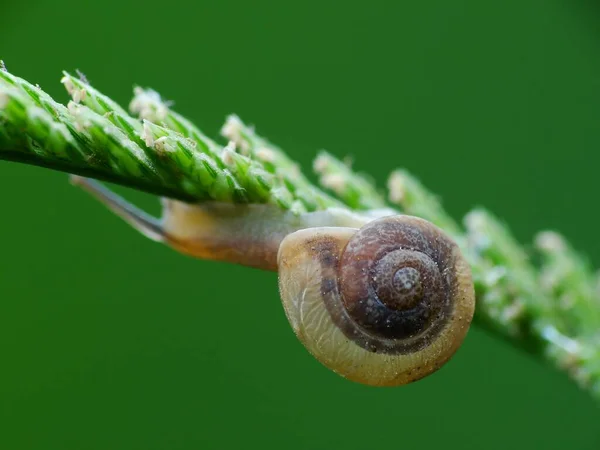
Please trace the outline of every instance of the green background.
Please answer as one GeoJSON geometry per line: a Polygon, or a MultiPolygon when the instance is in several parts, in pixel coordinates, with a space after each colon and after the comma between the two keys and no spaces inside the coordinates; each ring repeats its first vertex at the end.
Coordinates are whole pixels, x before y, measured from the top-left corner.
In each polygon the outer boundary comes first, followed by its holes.
{"type": "MultiPolygon", "coordinates": [[[[407,167],[443,198],[445,206],[458,219],[474,206],[484,205],[507,221],[520,241],[528,243],[539,229],[558,228],[600,267],[598,176],[600,137],[600,7],[595,0],[549,0],[370,2],[167,1],[2,1],[0,8],[0,55],[12,72],[40,85],[60,100],[68,100],[59,83],[62,70],[81,69],[96,87],[127,105],[135,83],[156,88],[210,135],[216,136],[225,116],[234,111],[308,167],[316,151],[323,148],[339,156],[352,155],[356,167],[373,175],[382,186],[393,167],[407,167]]],[[[474,327],[456,357],[436,375],[400,389],[375,389],[348,382],[325,369],[307,353],[289,328],[277,295],[276,274],[189,258],[145,239],[68,183],[65,174],[0,162],[0,449],[287,449],[522,449],[597,449],[600,445],[598,405],[561,375],[474,327]]],[[[157,199],[134,193],[132,197],[157,213],[157,199]]]]}

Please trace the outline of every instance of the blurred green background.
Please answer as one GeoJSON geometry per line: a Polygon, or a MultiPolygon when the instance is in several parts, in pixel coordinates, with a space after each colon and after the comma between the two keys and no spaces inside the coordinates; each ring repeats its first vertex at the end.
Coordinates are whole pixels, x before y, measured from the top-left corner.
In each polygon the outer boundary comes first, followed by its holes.
{"type": "MultiPolygon", "coordinates": [[[[352,155],[356,167],[373,175],[383,187],[391,168],[405,166],[442,197],[447,208],[458,219],[475,205],[484,205],[507,221],[521,242],[530,242],[536,230],[558,228],[600,267],[598,180],[600,135],[600,6],[593,0],[545,0],[386,2],[169,1],[161,2],[46,0],[19,2],[3,0],[0,9],[0,55],[12,72],[40,85],[59,100],[68,100],[59,82],[62,70],[81,69],[95,86],[126,106],[135,83],[156,88],[211,136],[216,136],[225,116],[234,111],[308,167],[316,151],[324,148],[339,156],[352,155]]],[[[188,258],[143,238],[70,184],[64,174],[0,161],[0,358],[0,449],[293,449],[447,448],[452,449],[598,449],[600,409],[590,398],[561,375],[474,327],[455,358],[438,373],[418,383],[397,389],[375,389],[347,382],[322,367],[304,349],[290,330],[279,301],[275,274],[188,258]]],[[[134,192],[132,197],[156,213],[157,200],[134,192]]]]}

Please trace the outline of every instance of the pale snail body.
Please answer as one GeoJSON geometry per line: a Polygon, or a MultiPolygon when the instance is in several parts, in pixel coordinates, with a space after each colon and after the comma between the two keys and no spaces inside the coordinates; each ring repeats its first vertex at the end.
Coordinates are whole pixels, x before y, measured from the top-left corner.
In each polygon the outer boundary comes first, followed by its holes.
{"type": "Polygon", "coordinates": [[[269,205],[235,205],[211,203],[192,205],[164,198],[162,220],[155,221],[111,193],[90,181],[78,180],[80,184],[146,236],[166,244],[181,252],[198,258],[225,261],[278,272],[280,295],[285,313],[296,335],[314,357],[331,370],[352,381],[375,386],[393,386],[406,384],[432,374],[452,357],[463,341],[473,318],[475,298],[470,269],[456,244],[444,232],[425,220],[384,210],[360,214],[342,210],[328,210],[298,216],[269,205]]]}

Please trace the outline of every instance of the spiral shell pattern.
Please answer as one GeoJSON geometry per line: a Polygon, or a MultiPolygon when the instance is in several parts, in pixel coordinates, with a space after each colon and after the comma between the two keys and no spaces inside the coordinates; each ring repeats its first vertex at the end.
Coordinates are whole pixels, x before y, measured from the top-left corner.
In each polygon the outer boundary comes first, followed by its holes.
{"type": "Polygon", "coordinates": [[[370,222],[360,229],[344,228],[318,228],[302,230],[289,235],[281,244],[278,257],[280,291],[286,315],[299,338],[317,359],[336,372],[352,380],[373,385],[398,385],[417,380],[435,371],[451,358],[464,339],[474,314],[475,298],[469,266],[454,241],[441,230],[425,220],[409,216],[390,216],[370,222]]]}

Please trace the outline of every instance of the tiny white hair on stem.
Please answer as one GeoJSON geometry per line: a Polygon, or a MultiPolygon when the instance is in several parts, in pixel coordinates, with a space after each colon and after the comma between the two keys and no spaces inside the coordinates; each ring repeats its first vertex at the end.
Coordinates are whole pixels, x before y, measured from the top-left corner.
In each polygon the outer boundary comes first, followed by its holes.
{"type": "Polygon", "coordinates": [[[71,97],[74,102],[78,104],[85,100],[87,96],[87,90],[83,87],[81,88],[77,87],[70,76],[65,75],[61,80],[61,82],[65,87],[68,93],[71,97]]]}
{"type": "Polygon", "coordinates": [[[236,146],[235,142],[231,141],[229,141],[229,143],[222,149],[221,154],[221,158],[224,163],[229,166],[233,165],[235,161],[233,155],[236,151],[236,146]]]}
{"type": "Polygon", "coordinates": [[[321,174],[328,170],[328,166],[329,168],[328,158],[324,155],[318,155],[315,159],[313,163],[313,169],[316,173],[321,174]]]}
{"type": "Polygon", "coordinates": [[[274,163],[275,161],[275,152],[272,150],[266,147],[261,147],[254,153],[256,154],[256,158],[260,160],[265,162],[274,163]]]}
{"type": "Polygon", "coordinates": [[[154,147],[157,151],[162,152],[169,153],[175,151],[174,147],[171,145],[167,136],[162,136],[154,141],[154,147]]]}
{"type": "Polygon", "coordinates": [[[246,139],[242,135],[242,130],[244,126],[240,118],[236,115],[229,115],[227,118],[225,123],[222,127],[220,132],[222,136],[231,141],[233,141],[238,145],[240,149],[244,154],[250,151],[250,145],[246,139]]]}
{"type": "Polygon", "coordinates": [[[347,182],[343,175],[335,173],[327,174],[321,177],[321,182],[325,187],[330,189],[339,195],[343,194],[347,187],[347,182]]]}
{"type": "Polygon", "coordinates": [[[562,236],[556,232],[550,231],[543,231],[538,234],[535,240],[535,246],[540,250],[548,252],[561,252],[566,250],[566,244],[562,236]]]}
{"type": "Polygon", "coordinates": [[[160,122],[164,121],[168,114],[168,108],[161,98],[159,93],[150,89],[144,89],[140,87],[134,87],[134,97],[130,103],[129,108],[132,113],[137,114],[140,118],[148,120],[152,122],[160,122]]]}
{"type": "Polygon", "coordinates": [[[73,116],[75,120],[75,124],[77,131],[82,132],[89,128],[91,124],[90,120],[83,114],[84,110],[82,105],[78,104],[73,101],[69,101],[67,107],[69,111],[73,116]]]}
{"type": "Polygon", "coordinates": [[[403,176],[400,172],[393,172],[390,176],[387,183],[388,187],[389,194],[389,198],[392,203],[401,203],[405,200],[406,192],[405,180],[403,176]]]}

